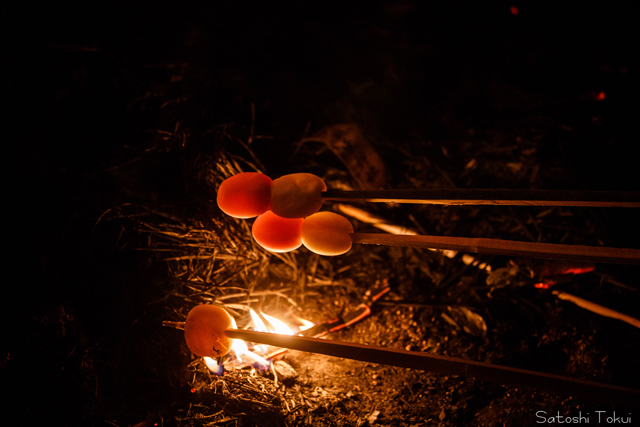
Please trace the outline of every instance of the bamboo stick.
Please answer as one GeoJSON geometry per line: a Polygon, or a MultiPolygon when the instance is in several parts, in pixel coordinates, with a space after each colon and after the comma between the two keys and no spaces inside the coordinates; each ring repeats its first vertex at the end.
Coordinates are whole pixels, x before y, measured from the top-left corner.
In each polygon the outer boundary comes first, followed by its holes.
{"type": "Polygon", "coordinates": [[[420,352],[407,351],[376,346],[297,336],[230,329],[225,331],[227,337],[286,348],[367,362],[428,371],[446,375],[459,375],[516,387],[528,387],[555,393],[585,397],[590,399],[606,401],[616,404],[640,407],[640,390],[533,371],[420,352]]]}
{"type": "Polygon", "coordinates": [[[349,191],[331,190],[322,192],[323,200],[348,201],[426,204],[449,205],[506,205],[529,206],[570,206],[593,207],[640,207],[640,192],[622,191],[582,191],[560,190],[522,190],[500,189],[392,189],[388,190],[377,190],[349,191]]]}
{"type": "Polygon", "coordinates": [[[602,316],[613,318],[627,323],[637,328],[640,328],[640,319],[635,318],[611,309],[576,296],[563,291],[553,291],[552,293],[560,299],[572,302],[580,307],[602,316]]]}
{"type": "Polygon", "coordinates": [[[448,249],[463,252],[536,258],[627,264],[640,264],[640,250],[636,249],[601,247],[513,241],[496,239],[434,236],[420,235],[394,235],[378,233],[351,233],[352,243],[437,249],[448,249]]]}

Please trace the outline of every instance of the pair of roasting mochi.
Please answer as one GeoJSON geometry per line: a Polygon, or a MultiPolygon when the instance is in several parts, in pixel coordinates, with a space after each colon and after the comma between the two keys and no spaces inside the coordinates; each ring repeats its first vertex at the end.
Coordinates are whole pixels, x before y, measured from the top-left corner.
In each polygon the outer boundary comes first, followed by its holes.
{"type": "Polygon", "coordinates": [[[345,218],[333,212],[318,212],[322,204],[322,192],[328,188],[322,179],[312,174],[304,173],[288,174],[274,180],[264,174],[252,172],[243,172],[227,179],[220,185],[217,196],[217,203],[221,210],[232,217],[243,219],[257,217],[252,226],[252,234],[256,242],[266,249],[273,252],[286,252],[294,250],[303,245],[312,251],[321,255],[338,255],[346,253],[353,246],[350,234],[354,231],[351,223],[345,218]]]}

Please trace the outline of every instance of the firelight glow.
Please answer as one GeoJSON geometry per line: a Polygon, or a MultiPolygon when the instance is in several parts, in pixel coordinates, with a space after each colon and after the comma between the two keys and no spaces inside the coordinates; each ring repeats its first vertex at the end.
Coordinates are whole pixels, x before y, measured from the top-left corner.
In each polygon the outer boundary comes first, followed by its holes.
{"type": "Polygon", "coordinates": [[[243,357],[247,357],[251,359],[250,363],[256,362],[265,367],[269,366],[269,362],[262,357],[248,350],[248,348],[245,342],[234,338],[232,348],[234,350],[236,357],[239,361],[243,362],[243,357]]]}
{"type": "Polygon", "coordinates": [[[252,320],[254,324],[254,329],[255,331],[264,332],[268,332],[268,330],[266,326],[258,314],[252,309],[250,309],[250,313],[252,320]]]}
{"type": "Polygon", "coordinates": [[[275,333],[289,335],[294,335],[294,331],[290,327],[280,320],[274,317],[268,315],[262,312],[263,317],[270,323],[273,328],[275,333]]]}
{"type": "MultiPolygon", "coordinates": [[[[265,359],[249,350],[246,344],[243,340],[233,338],[231,348],[234,352],[237,359],[241,362],[243,362],[243,355],[251,359],[252,359],[252,363],[256,362],[260,364],[264,367],[269,366],[269,362],[265,359]]],[[[232,328],[237,330],[237,325],[235,321],[232,316],[232,328]]]]}
{"type": "MultiPolygon", "coordinates": [[[[250,309],[250,313],[252,320],[254,324],[254,330],[260,332],[268,332],[268,330],[262,319],[260,317],[253,309],[250,309]]],[[[268,350],[268,346],[260,344],[254,346],[254,350],[257,350],[263,354],[265,354],[268,350]]]]}
{"type": "MultiPolygon", "coordinates": [[[[238,339],[232,339],[230,349],[235,357],[235,362],[232,358],[230,363],[251,364],[255,369],[262,370],[268,368],[270,364],[268,360],[256,353],[265,354],[269,351],[269,346],[265,345],[254,345],[251,352],[245,341],[238,339]]],[[[251,308],[249,312],[253,322],[253,330],[261,332],[275,333],[289,335],[295,335],[294,330],[282,321],[274,317],[261,312],[259,314],[251,308]]],[[[222,374],[223,370],[222,366],[213,358],[209,357],[203,357],[204,362],[210,371],[218,375],[222,374]]],[[[302,325],[295,330],[302,330],[310,328],[314,323],[304,319],[294,316],[297,322],[302,325]]],[[[230,316],[230,328],[237,329],[237,324],[234,317],[230,316]]]]}
{"type": "Polygon", "coordinates": [[[219,366],[216,360],[210,357],[206,356],[204,357],[203,358],[205,363],[208,369],[213,372],[217,372],[219,370],[219,366]]]}
{"type": "Polygon", "coordinates": [[[299,327],[300,331],[302,331],[307,330],[315,325],[314,323],[306,319],[298,318],[297,319],[303,324],[299,327]]]}

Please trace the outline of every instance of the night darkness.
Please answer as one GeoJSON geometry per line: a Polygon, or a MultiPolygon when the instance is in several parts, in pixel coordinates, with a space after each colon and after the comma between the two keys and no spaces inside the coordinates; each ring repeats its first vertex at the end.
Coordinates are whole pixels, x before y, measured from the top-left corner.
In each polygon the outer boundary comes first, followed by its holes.
{"type": "MultiPolygon", "coordinates": [[[[206,131],[224,128],[244,142],[253,133],[251,149],[269,176],[276,177],[314,163],[317,173],[346,168],[329,153],[297,141],[338,123],[356,123],[389,170],[387,188],[422,186],[640,191],[637,145],[639,87],[637,16],[630,8],[594,2],[572,5],[553,2],[424,2],[407,0],[279,5],[264,2],[128,2],[1,6],[2,96],[6,108],[2,127],[6,232],[0,336],[0,381],[3,391],[0,418],[3,425],[130,426],[161,416],[166,425],[177,425],[174,416],[191,404],[188,381],[181,368],[190,361],[181,337],[157,325],[171,314],[158,302],[167,296],[168,268],[144,251],[145,237],[118,223],[99,220],[106,211],[134,204],[196,218],[216,189],[207,189],[194,173],[209,148],[206,131]],[[159,147],[160,131],[178,130],[185,142],[159,147]],[[429,159],[423,174],[408,176],[418,159],[429,159]]],[[[447,354],[480,358],[496,354],[496,362],[575,376],[640,388],[640,373],[629,352],[638,349],[639,329],[566,305],[564,337],[546,346],[511,353],[511,343],[525,338],[500,330],[501,309],[496,297],[479,303],[490,327],[490,344],[476,342],[476,354],[452,345],[447,354]],[[584,338],[581,365],[563,345],[584,338]],[[554,362],[534,361],[538,355],[572,366],[564,370],[554,362]],[[602,365],[609,354],[620,366],[602,365]]],[[[331,419],[330,415],[288,421],[289,425],[516,425],[508,405],[526,406],[528,396],[498,391],[495,386],[486,397],[448,402],[432,421],[416,409],[410,422],[381,409],[378,418],[331,419]]],[[[551,214],[540,234],[569,243],[640,248],[636,209],[579,210],[574,223],[566,216],[551,214]]],[[[599,276],[568,285],[568,290],[638,318],[638,266],[598,266],[599,276]],[[624,285],[606,288],[602,276],[624,285]]],[[[429,211],[404,207],[387,213],[394,221],[447,233],[523,233],[521,228],[493,223],[500,210],[485,211],[455,225],[443,223],[429,211]]],[[[414,286],[421,269],[397,260],[416,256],[392,252],[388,268],[396,282],[398,301],[425,291],[414,286]]],[[[538,303],[559,310],[555,298],[518,290],[528,309],[538,303]]],[[[562,400],[542,400],[542,409],[562,410],[562,400]]],[[[452,266],[439,273],[464,284],[452,266]]],[[[566,412],[589,411],[589,403],[572,404],[566,412]]],[[[459,392],[462,397],[487,392],[479,386],[459,392]]],[[[237,417],[235,425],[255,425],[251,418],[237,417]]],[[[229,151],[248,158],[246,150],[235,144],[229,151]]],[[[545,316],[532,309],[531,326],[545,316]]],[[[519,425],[535,425],[532,414],[519,425]]],[[[466,287],[485,286],[484,277],[466,287]]],[[[466,214],[450,214],[452,223],[466,214]]]]}

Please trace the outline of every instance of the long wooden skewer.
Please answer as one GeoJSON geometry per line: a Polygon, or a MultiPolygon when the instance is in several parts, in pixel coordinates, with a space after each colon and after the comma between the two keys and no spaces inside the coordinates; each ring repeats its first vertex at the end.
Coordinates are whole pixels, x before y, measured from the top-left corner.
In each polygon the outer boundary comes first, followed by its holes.
{"type": "Polygon", "coordinates": [[[344,201],[381,202],[446,205],[506,205],[529,206],[571,206],[594,207],[640,207],[640,192],[620,191],[580,191],[558,190],[522,190],[500,189],[391,189],[389,190],[379,190],[349,191],[331,190],[323,192],[322,196],[324,200],[344,201]]]}
{"type": "Polygon", "coordinates": [[[463,252],[536,258],[612,263],[621,264],[640,264],[640,250],[636,249],[585,246],[513,241],[496,239],[434,236],[420,235],[397,235],[378,233],[351,233],[350,235],[353,243],[408,247],[438,249],[448,249],[463,252]]]}
{"type": "Polygon", "coordinates": [[[640,319],[635,318],[611,309],[576,296],[563,291],[558,291],[556,290],[551,292],[560,299],[569,301],[583,308],[599,315],[619,320],[627,323],[637,328],[640,328],[640,319]]]}
{"type": "Polygon", "coordinates": [[[233,329],[225,330],[227,337],[280,347],[379,364],[429,371],[447,375],[459,375],[519,387],[528,387],[555,393],[579,396],[626,406],[640,407],[640,390],[583,380],[562,376],[468,360],[419,352],[321,339],[233,329]]]}

